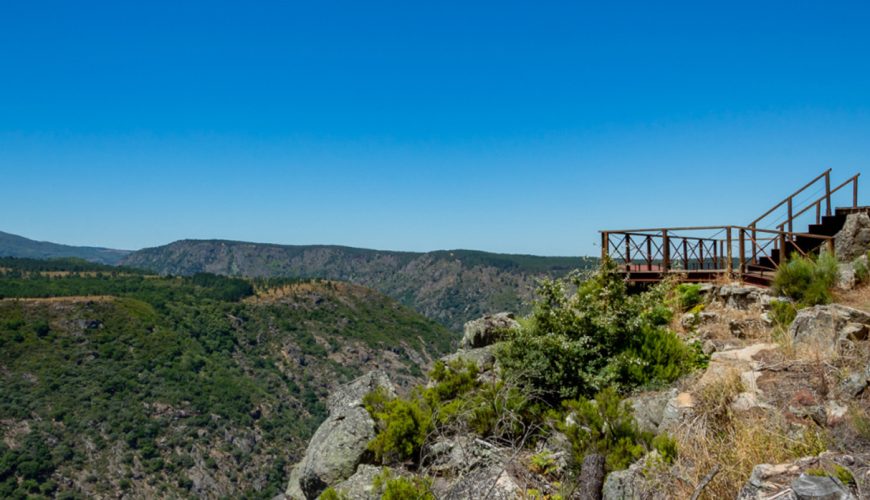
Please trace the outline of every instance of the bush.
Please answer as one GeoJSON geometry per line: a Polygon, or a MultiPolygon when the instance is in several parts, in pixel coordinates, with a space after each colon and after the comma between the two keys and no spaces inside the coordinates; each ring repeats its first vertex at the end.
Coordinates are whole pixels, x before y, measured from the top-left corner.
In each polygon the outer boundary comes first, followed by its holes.
{"type": "Polygon", "coordinates": [[[666,282],[638,295],[628,296],[624,281],[610,260],[603,262],[598,272],[585,282],[576,273],[563,280],[543,281],[538,290],[538,300],[531,318],[521,323],[522,327],[513,332],[497,354],[506,373],[530,385],[552,404],[562,400],[589,396],[606,387],[616,384],[623,388],[670,382],[703,362],[696,352],[665,327],[674,316],[667,302],[674,285],[666,282]],[[576,288],[576,292],[569,294],[569,288],[576,288]]]}
{"type": "Polygon", "coordinates": [[[596,395],[594,400],[581,399],[563,402],[563,406],[569,411],[568,422],[560,426],[572,444],[572,455],[575,463],[581,463],[586,455],[593,453],[599,453],[605,456],[606,471],[611,471],[625,469],[651,449],[657,449],[664,459],[670,462],[677,456],[676,441],[666,436],[654,437],[652,433],[640,431],[635,422],[631,405],[626,401],[622,401],[614,388],[607,388],[596,395]]]}
{"type": "Polygon", "coordinates": [[[700,285],[696,284],[679,284],[675,289],[677,306],[682,313],[690,310],[702,303],[702,296],[700,290],[700,285]]]}
{"type": "Polygon", "coordinates": [[[775,292],[793,299],[802,307],[831,303],[832,298],[831,291],[838,279],[838,264],[835,257],[827,252],[823,252],[816,258],[804,257],[794,253],[785,265],[780,265],[774,278],[773,288],[775,292]]]}
{"type": "Polygon", "coordinates": [[[417,476],[411,478],[401,477],[393,477],[389,469],[385,469],[379,475],[375,476],[373,483],[374,490],[382,492],[380,498],[383,500],[434,500],[435,498],[431,491],[432,482],[430,479],[417,476]]]}
{"type": "Polygon", "coordinates": [[[368,445],[369,450],[373,452],[377,463],[389,463],[418,458],[419,452],[426,438],[432,427],[432,412],[419,395],[414,395],[409,399],[398,398],[386,401],[383,405],[383,409],[379,411],[373,407],[369,410],[378,425],[379,431],[375,438],[368,445]]]}

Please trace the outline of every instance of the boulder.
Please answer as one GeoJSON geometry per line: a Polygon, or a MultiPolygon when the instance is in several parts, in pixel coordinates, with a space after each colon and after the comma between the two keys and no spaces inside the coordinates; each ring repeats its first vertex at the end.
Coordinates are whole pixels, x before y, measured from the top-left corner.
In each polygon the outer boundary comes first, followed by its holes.
{"type": "Polygon", "coordinates": [[[330,413],[334,410],[358,406],[362,407],[362,401],[365,396],[379,387],[383,387],[391,398],[396,396],[395,389],[388,376],[384,371],[376,370],[365,374],[331,392],[327,400],[327,407],[330,413]]]}
{"type": "Polygon", "coordinates": [[[503,312],[492,315],[487,315],[481,318],[467,322],[464,326],[464,335],[460,342],[460,348],[466,349],[484,347],[492,344],[502,339],[505,332],[519,326],[512,313],[503,312]]]}
{"type": "Polygon", "coordinates": [[[660,458],[658,452],[653,451],[631,465],[628,469],[612,472],[606,476],[602,489],[602,500],[639,500],[649,497],[645,487],[646,480],[645,479],[644,470],[649,462],[660,458]]]}
{"type": "Polygon", "coordinates": [[[468,474],[462,476],[450,485],[446,491],[437,492],[436,497],[448,500],[462,500],[484,498],[491,500],[515,500],[523,493],[523,489],[505,467],[498,465],[477,469],[468,474]]]}
{"type": "Polygon", "coordinates": [[[676,389],[665,391],[640,393],[629,397],[628,400],[632,407],[635,421],[640,430],[654,433],[658,433],[661,424],[665,417],[665,411],[669,402],[675,398],[678,393],[676,389]]]}
{"type": "Polygon", "coordinates": [[[833,483],[827,476],[813,476],[803,473],[810,469],[818,470],[835,463],[848,464],[852,459],[847,455],[840,455],[826,452],[816,457],[805,457],[792,462],[774,465],[770,464],[759,464],[754,467],[749,479],[740,490],[736,500],[765,500],[773,498],[794,500],[825,499],[833,499],[852,500],[856,497],[848,488],[838,481],[831,485],[824,483],[833,483]],[[806,479],[816,477],[821,479],[806,479]]]}
{"type": "Polygon", "coordinates": [[[870,382],[870,364],[863,370],[857,371],[850,373],[842,380],[838,386],[839,393],[846,398],[856,398],[863,392],[870,382]]]}
{"type": "Polygon", "coordinates": [[[719,289],[718,296],[719,300],[728,308],[740,310],[747,310],[757,305],[761,305],[763,301],[768,301],[764,297],[770,295],[768,290],[753,286],[732,284],[728,285],[724,285],[719,289]]]}
{"type": "Polygon", "coordinates": [[[670,432],[677,428],[681,423],[693,413],[695,404],[695,399],[689,392],[683,392],[678,394],[668,401],[663,412],[661,420],[658,426],[659,431],[666,431],[670,432]]]}
{"type": "Polygon", "coordinates": [[[458,351],[440,358],[444,363],[449,363],[459,359],[469,362],[474,362],[479,371],[483,372],[494,368],[496,360],[494,352],[496,347],[490,344],[490,346],[468,349],[461,349],[458,351]]]}
{"type": "Polygon", "coordinates": [[[382,473],[384,469],[388,469],[396,476],[395,470],[390,468],[384,467],[384,468],[366,464],[360,464],[355,473],[347,479],[332,486],[334,490],[338,493],[340,497],[346,500],[379,500],[381,497],[381,492],[375,489],[373,485],[376,476],[382,473]]]}
{"type": "Polygon", "coordinates": [[[850,500],[855,498],[846,486],[836,478],[831,476],[821,476],[802,474],[789,485],[797,500],[850,500]]]}
{"type": "Polygon", "coordinates": [[[870,321],[870,314],[863,311],[839,304],[816,306],[799,311],[789,329],[789,333],[796,347],[804,347],[810,349],[817,349],[821,353],[829,356],[837,352],[841,343],[847,340],[862,340],[866,338],[870,321]]]}
{"type": "Polygon", "coordinates": [[[492,445],[470,435],[461,435],[453,437],[440,437],[424,449],[423,460],[431,471],[440,475],[453,476],[459,476],[473,469],[488,466],[498,462],[500,457],[497,448],[492,445]]]}
{"type": "Polygon", "coordinates": [[[329,416],[316,431],[310,441],[302,460],[293,467],[285,496],[293,500],[315,499],[327,486],[338,483],[352,476],[356,470],[367,450],[367,445],[375,436],[375,423],[361,402],[365,394],[378,387],[383,387],[391,394],[395,394],[395,390],[386,375],[381,372],[371,372],[337,389],[328,400],[329,416]]]}
{"type": "Polygon", "coordinates": [[[835,253],[840,261],[851,261],[865,254],[870,246],[870,216],[865,213],[855,213],[848,215],[843,227],[835,236],[835,253]]]}

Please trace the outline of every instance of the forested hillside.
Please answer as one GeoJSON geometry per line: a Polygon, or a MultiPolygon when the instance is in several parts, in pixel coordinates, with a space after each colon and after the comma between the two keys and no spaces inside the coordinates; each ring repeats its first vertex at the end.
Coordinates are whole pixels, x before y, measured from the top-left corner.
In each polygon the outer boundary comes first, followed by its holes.
{"type": "Polygon", "coordinates": [[[541,277],[560,277],[575,269],[591,269],[597,265],[597,259],[586,257],[547,257],[501,254],[463,250],[422,253],[381,251],[334,246],[290,246],[214,240],[183,240],[164,246],[140,250],[125,258],[122,263],[164,274],[185,275],[203,272],[232,276],[266,277],[323,278],[347,281],[373,288],[457,331],[461,329],[463,323],[486,313],[502,310],[525,312],[529,310],[537,280],[541,277]]]}
{"type": "Polygon", "coordinates": [[[160,277],[129,269],[95,265],[80,261],[41,261],[25,259],[0,259],[0,492],[0,498],[23,498],[28,495],[83,498],[116,497],[124,493],[138,497],[189,496],[267,498],[282,490],[288,471],[302,444],[324,416],[323,398],[337,384],[379,366],[408,383],[415,380],[431,358],[450,350],[454,337],[446,329],[376,292],[354,285],[329,281],[271,280],[254,281],[201,274],[188,277],[160,277]]]}

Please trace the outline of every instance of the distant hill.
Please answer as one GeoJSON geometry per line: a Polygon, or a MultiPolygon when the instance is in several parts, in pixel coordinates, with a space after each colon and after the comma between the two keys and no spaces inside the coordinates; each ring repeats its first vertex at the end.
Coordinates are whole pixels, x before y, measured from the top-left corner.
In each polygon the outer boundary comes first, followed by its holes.
{"type": "Polygon", "coordinates": [[[537,278],[562,276],[574,269],[588,269],[597,266],[598,259],[589,257],[547,257],[490,253],[478,251],[458,250],[421,253],[372,250],[337,246],[298,246],[251,243],[217,240],[182,240],[163,246],[140,250],[125,257],[121,264],[166,274],[187,275],[203,272],[232,276],[266,277],[317,278],[347,281],[375,289],[407,305],[455,330],[459,330],[464,322],[484,314],[505,310],[523,312],[529,309],[537,278]]]}
{"type": "Polygon", "coordinates": [[[73,257],[99,263],[115,265],[124,257],[132,252],[125,250],[118,250],[98,247],[72,246],[32,240],[24,237],[0,231],[0,257],[10,257],[44,259],[56,258],[73,257]]]}

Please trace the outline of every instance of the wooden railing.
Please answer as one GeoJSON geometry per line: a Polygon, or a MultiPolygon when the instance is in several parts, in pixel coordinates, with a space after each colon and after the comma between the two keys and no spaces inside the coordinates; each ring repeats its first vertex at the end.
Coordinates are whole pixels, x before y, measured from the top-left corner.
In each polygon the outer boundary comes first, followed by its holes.
{"type": "Polygon", "coordinates": [[[778,252],[788,254],[795,252],[805,255],[823,246],[833,253],[833,237],[741,226],[699,226],[695,227],[658,228],[601,231],[602,258],[611,258],[620,268],[629,273],[684,273],[705,279],[713,279],[715,275],[724,274],[742,279],[749,271],[776,271],[781,259],[765,258],[778,252]],[[797,238],[817,240],[818,244],[806,249],[798,244],[797,238]],[[686,235],[699,232],[707,234],[703,236],[686,235]]]}

